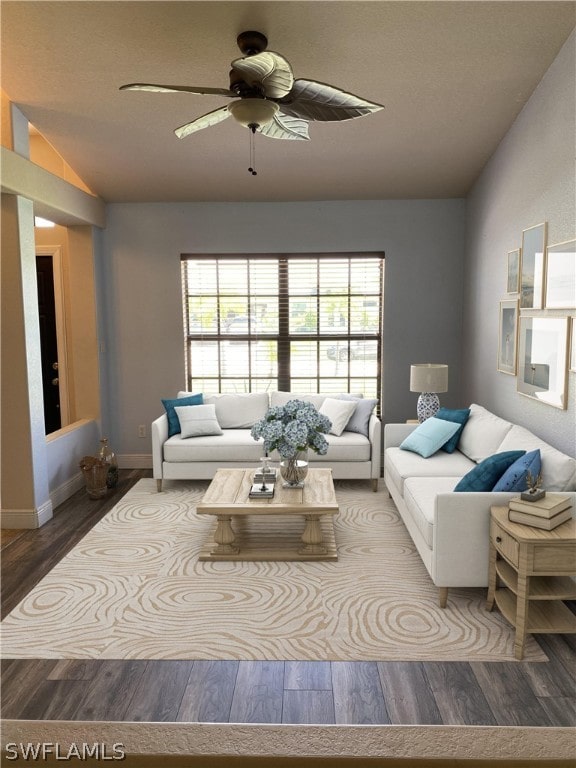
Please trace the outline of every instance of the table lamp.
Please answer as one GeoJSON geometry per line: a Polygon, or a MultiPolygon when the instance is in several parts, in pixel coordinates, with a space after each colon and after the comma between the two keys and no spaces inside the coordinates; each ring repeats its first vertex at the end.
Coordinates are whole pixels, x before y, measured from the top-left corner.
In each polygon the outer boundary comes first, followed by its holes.
{"type": "Polygon", "coordinates": [[[437,393],[442,393],[448,391],[448,365],[442,364],[415,364],[411,365],[410,376],[410,391],[421,393],[418,399],[417,406],[417,416],[420,423],[431,417],[435,416],[439,409],[440,403],[437,393]]]}

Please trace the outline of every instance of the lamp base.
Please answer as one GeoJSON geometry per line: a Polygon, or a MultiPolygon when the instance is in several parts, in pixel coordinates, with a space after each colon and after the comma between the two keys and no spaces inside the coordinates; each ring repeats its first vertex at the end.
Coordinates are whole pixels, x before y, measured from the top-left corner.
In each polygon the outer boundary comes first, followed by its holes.
{"type": "Polygon", "coordinates": [[[421,393],[417,402],[417,411],[418,421],[421,423],[428,419],[436,415],[440,407],[440,403],[438,395],[435,393],[421,393]]]}

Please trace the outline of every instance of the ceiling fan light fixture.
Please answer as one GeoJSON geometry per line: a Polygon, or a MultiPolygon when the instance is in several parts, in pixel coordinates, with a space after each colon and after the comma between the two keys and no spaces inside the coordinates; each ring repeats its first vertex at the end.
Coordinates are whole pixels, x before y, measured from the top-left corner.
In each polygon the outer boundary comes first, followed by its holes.
{"type": "Polygon", "coordinates": [[[269,100],[260,98],[246,98],[233,102],[228,105],[228,109],[237,122],[246,127],[250,127],[254,126],[261,128],[273,119],[279,108],[278,104],[269,100]]]}

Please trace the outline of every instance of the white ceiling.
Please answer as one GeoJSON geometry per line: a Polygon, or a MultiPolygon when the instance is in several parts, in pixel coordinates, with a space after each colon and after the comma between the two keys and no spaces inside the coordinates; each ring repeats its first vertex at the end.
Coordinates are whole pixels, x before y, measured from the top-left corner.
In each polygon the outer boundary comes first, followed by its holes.
{"type": "Polygon", "coordinates": [[[576,2],[395,2],[306,1],[302,2],[181,2],[161,1],[67,2],[1,0],[2,88],[96,194],[108,201],[270,201],[456,197],[466,194],[576,24],[576,2]],[[144,82],[227,87],[230,62],[241,55],[236,45],[237,34],[252,28],[268,36],[269,49],[283,54],[291,63],[295,76],[322,81],[386,106],[383,111],[343,123],[311,123],[309,142],[276,140],[255,136],[257,177],[249,175],[249,132],[231,119],[179,141],[172,129],[228,102],[224,97],[118,91],[123,83],[144,82]]]}

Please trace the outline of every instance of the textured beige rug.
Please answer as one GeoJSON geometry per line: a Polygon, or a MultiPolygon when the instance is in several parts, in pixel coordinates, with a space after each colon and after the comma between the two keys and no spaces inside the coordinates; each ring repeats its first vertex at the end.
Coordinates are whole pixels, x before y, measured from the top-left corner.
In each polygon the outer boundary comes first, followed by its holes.
{"type": "MultiPolygon", "coordinates": [[[[392,503],[383,491],[372,493],[367,483],[336,482],[340,513],[334,523],[339,556],[338,562],[198,562],[198,555],[214,523],[208,518],[196,516],[195,507],[208,485],[204,482],[165,482],[165,491],[158,495],[153,479],[144,479],[135,486],[31,592],[2,623],[2,655],[7,658],[348,660],[513,661],[513,630],[497,611],[490,613],[484,610],[485,589],[451,590],[447,609],[437,607],[437,593],[392,503]]],[[[282,517],[251,519],[246,524],[275,524],[287,535],[298,536],[301,520],[282,517]]],[[[524,653],[527,661],[546,661],[546,657],[531,637],[524,653]]]]}

